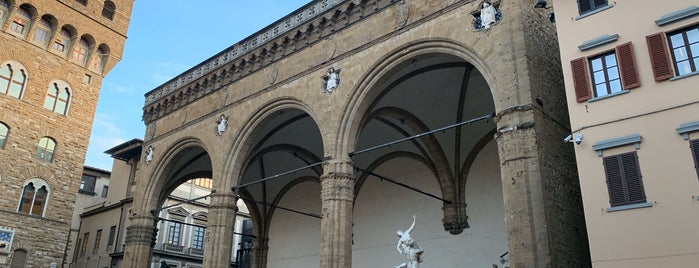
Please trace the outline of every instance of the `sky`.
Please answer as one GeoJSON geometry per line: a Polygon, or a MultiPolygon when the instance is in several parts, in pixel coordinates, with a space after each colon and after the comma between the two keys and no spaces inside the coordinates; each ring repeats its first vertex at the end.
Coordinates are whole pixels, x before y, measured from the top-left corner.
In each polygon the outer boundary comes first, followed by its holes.
{"type": "Polygon", "coordinates": [[[144,100],[144,94],[206,59],[240,41],[306,4],[311,0],[213,0],[195,1],[173,0],[135,0],[122,60],[109,72],[103,81],[88,148],[85,165],[111,171],[113,158],[103,152],[117,145],[135,138],[144,139],[145,125],[141,119],[144,100]]]}

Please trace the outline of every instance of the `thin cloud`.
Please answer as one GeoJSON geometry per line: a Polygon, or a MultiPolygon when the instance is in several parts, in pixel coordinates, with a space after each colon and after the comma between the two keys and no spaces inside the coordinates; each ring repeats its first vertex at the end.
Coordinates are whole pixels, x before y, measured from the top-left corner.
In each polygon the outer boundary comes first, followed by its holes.
{"type": "Polygon", "coordinates": [[[171,61],[165,62],[159,62],[155,63],[155,68],[152,70],[156,70],[151,74],[151,78],[156,84],[161,84],[167,81],[180,74],[189,68],[189,66],[171,61]]]}

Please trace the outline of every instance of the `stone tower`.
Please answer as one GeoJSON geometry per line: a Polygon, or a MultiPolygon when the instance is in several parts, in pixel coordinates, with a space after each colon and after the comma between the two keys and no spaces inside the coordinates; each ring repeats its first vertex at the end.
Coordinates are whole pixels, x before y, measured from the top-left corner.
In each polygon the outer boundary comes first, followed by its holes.
{"type": "Polygon", "coordinates": [[[23,267],[58,267],[62,264],[70,230],[71,215],[80,184],[82,171],[95,111],[103,78],[121,59],[134,0],[0,0],[0,93],[0,212],[0,239],[6,246],[0,249],[0,266],[23,267]]]}

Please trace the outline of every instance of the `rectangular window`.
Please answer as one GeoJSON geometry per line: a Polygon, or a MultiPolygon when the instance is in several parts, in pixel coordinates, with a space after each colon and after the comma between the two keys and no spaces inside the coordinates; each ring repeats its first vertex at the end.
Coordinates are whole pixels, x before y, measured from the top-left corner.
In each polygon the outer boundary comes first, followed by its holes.
{"type": "Polygon", "coordinates": [[[644,192],[638,160],[636,151],[627,153],[604,157],[603,162],[607,180],[608,191],[610,198],[610,204],[612,207],[642,203],[646,202],[646,197],[644,192]]]}
{"type": "Polygon", "coordinates": [[[19,20],[13,20],[10,27],[11,31],[12,31],[19,34],[23,34],[24,32],[25,24],[23,21],[19,20]]]}
{"type": "Polygon", "coordinates": [[[80,256],[84,256],[86,251],[87,251],[87,247],[89,236],[89,232],[87,233],[85,233],[83,239],[80,251],[80,256]]]}
{"type": "Polygon", "coordinates": [[[105,185],[105,187],[104,185],[102,191],[101,196],[102,198],[106,198],[108,194],[108,191],[109,187],[105,185]]]}
{"type": "Polygon", "coordinates": [[[53,49],[54,51],[61,52],[65,52],[65,45],[58,39],[57,38],[55,42],[54,40],[53,49]]]}
{"type": "Polygon", "coordinates": [[[605,6],[607,5],[607,0],[578,0],[579,13],[582,14],[590,12],[605,6]]]}
{"type": "Polygon", "coordinates": [[[116,226],[111,226],[110,229],[107,243],[109,243],[106,245],[110,246],[114,244],[114,242],[116,231],[116,226]]]}
{"type": "Polygon", "coordinates": [[[170,222],[167,243],[174,245],[180,245],[180,241],[181,229],[182,224],[179,222],[170,222]]]}
{"type": "Polygon", "coordinates": [[[47,43],[49,36],[49,32],[45,29],[41,28],[37,28],[34,33],[34,37],[33,41],[36,43],[43,45],[44,45],[47,43]]]}
{"type": "Polygon", "coordinates": [[[80,191],[86,193],[94,193],[96,180],[96,177],[88,175],[83,175],[82,178],[80,187],[80,191]]]}
{"type": "Polygon", "coordinates": [[[98,252],[100,245],[102,233],[102,229],[98,229],[100,230],[97,230],[93,249],[93,254],[98,252]]]}
{"type": "Polygon", "coordinates": [[[690,141],[690,146],[692,153],[694,161],[694,165],[698,175],[699,177],[699,139],[695,139],[690,141]]]}
{"type": "Polygon", "coordinates": [[[193,230],[192,247],[198,249],[203,250],[203,244],[204,238],[205,228],[197,226],[195,226],[193,230]]]}
{"type": "Polygon", "coordinates": [[[672,57],[677,75],[679,76],[698,71],[699,63],[699,26],[693,26],[682,30],[668,34],[668,36],[672,57]]]}
{"type": "Polygon", "coordinates": [[[623,91],[616,58],[616,53],[613,51],[606,54],[589,59],[590,68],[591,68],[592,79],[594,90],[594,96],[599,97],[623,91]]]}

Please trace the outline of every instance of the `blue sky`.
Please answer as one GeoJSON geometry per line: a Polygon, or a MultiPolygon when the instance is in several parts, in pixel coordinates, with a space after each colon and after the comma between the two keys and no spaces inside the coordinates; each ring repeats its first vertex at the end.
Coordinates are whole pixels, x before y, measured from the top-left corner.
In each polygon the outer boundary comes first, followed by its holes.
{"type": "Polygon", "coordinates": [[[144,100],[144,94],[177,75],[259,30],[306,4],[310,0],[218,0],[196,1],[170,0],[135,0],[124,53],[122,59],[103,81],[101,92],[94,121],[85,165],[108,170],[112,169],[112,158],[102,152],[123,142],[136,138],[144,139],[145,126],[141,119],[144,100]]]}

